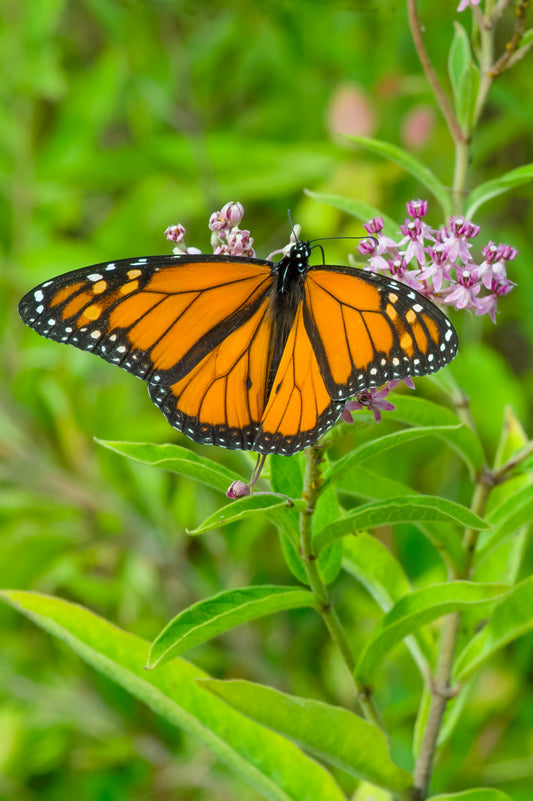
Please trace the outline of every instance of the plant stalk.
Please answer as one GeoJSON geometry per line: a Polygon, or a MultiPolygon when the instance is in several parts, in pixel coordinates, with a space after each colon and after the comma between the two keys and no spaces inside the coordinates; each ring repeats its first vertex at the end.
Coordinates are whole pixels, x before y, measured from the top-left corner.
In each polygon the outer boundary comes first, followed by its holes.
{"type": "MultiPolygon", "coordinates": [[[[414,773],[415,791],[415,801],[423,801],[427,798],[439,734],[448,701],[453,695],[450,685],[461,618],[461,614],[457,612],[447,616],[444,623],[439,654],[434,678],[431,686],[432,700],[414,773]]],[[[471,510],[480,517],[484,516],[491,490],[494,486],[491,470],[481,471],[478,477],[472,499],[471,510]]],[[[465,558],[463,568],[453,579],[468,579],[471,573],[474,555],[480,531],[472,529],[465,529],[463,544],[465,558]]]]}
{"type": "Polygon", "coordinates": [[[418,56],[439,107],[446,121],[452,137],[456,143],[466,141],[465,137],[446,94],[434,70],[423,41],[422,31],[418,15],[417,0],[407,0],[407,5],[409,21],[413,40],[418,56]]]}
{"type": "Polygon", "coordinates": [[[318,610],[322,617],[334,642],[335,642],[354,681],[358,700],[365,718],[379,727],[383,728],[376,708],[367,690],[358,685],[354,676],[356,662],[344,630],[331,601],[327,587],[320,574],[318,563],[318,556],[315,552],[312,535],[312,519],[322,480],[321,466],[324,450],[319,446],[311,446],[305,450],[306,464],[304,478],[303,497],[306,503],[306,509],[300,513],[300,553],[310,586],[318,602],[318,610]]]}

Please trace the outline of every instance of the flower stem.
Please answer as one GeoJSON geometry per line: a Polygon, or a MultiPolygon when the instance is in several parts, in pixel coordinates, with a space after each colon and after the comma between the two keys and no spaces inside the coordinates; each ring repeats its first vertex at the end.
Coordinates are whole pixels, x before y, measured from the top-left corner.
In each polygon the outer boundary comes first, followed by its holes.
{"type": "MultiPolygon", "coordinates": [[[[438,660],[431,688],[432,698],[430,708],[414,773],[415,793],[415,801],[422,801],[427,797],[440,730],[447,704],[451,696],[450,685],[461,618],[460,613],[454,613],[447,616],[444,623],[438,660]]],[[[481,518],[485,514],[490,493],[494,485],[491,472],[487,470],[481,472],[477,480],[470,509],[481,518]]],[[[464,534],[463,545],[465,556],[463,567],[454,579],[469,579],[471,572],[479,531],[472,529],[467,529],[464,534]]]]}
{"type": "Polygon", "coordinates": [[[453,212],[456,216],[463,213],[466,180],[469,158],[469,146],[465,139],[455,140],[455,162],[452,194],[453,212]]]}
{"type": "Polygon", "coordinates": [[[331,601],[327,587],[320,574],[318,563],[318,556],[315,552],[312,535],[312,519],[322,480],[321,465],[324,452],[320,446],[311,446],[305,450],[306,462],[304,478],[303,497],[307,504],[305,509],[300,514],[300,551],[309,584],[318,602],[318,610],[322,617],[334,642],[335,642],[354,681],[358,700],[365,717],[368,721],[382,728],[380,719],[372,699],[366,689],[359,686],[354,677],[355,659],[344,630],[331,601]]]}
{"type": "Polygon", "coordinates": [[[425,73],[428,81],[434,93],[437,102],[446,121],[453,139],[457,143],[465,140],[463,132],[459,124],[446,94],[433,68],[423,41],[422,32],[420,22],[418,15],[417,0],[407,0],[407,6],[410,26],[414,45],[425,73]]]}
{"type": "Polygon", "coordinates": [[[416,801],[423,801],[427,795],[432,772],[438,737],[449,697],[450,679],[452,672],[460,620],[460,613],[453,613],[446,617],[443,629],[440,651],[432,688],[432,700],[418,758],[413,776],[416,793],[415,797],[416,801]]]}

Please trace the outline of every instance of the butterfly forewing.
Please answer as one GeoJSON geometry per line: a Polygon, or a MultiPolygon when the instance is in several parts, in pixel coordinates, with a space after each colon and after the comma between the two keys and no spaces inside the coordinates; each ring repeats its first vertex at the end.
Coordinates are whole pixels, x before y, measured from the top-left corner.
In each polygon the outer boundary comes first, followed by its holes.
{"type": "Polygon", "coordinates": [[[188,371],[248,317],[268,293],[271,281],[269,263],[258,260],[231,261],[224,257],[211,257],[207,261],[194,257],[161,256],[144,259],[127,259],[98,265],[69,273],[43,283],[25,296],[19,304],[19,313],[25,322],[43,336],[90,351],[148,381],[157,375],[166,376],[168,383],[188,371]]]}

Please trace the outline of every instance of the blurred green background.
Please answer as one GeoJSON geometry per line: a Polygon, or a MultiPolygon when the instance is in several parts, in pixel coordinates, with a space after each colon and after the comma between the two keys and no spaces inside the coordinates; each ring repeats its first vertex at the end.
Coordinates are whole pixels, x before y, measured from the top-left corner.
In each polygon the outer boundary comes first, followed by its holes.
{"type": "MultiPolygon", "coordinates": [[[[2,586],[51,592],[88,606],[124,628],[151,639],[183,606],[220,590],[252,583],[293,583],[272,528],[235,527],[194,540],[184,534],[226,500],[192,482],[126,461],[95,444],[93,437],[194,445],[169,427],[149,400],[143,383],[84,353],[43,340],[22,325],[15,310],[19,298],[35,284],[61,272],[108,259],[170,252],[162,231],[178,220],[188,226],[188,243],[209,250],[208,215],[230,199],[244,202],[259,257],[288,241],[287,208],[308,237],[361,233],[359,223],[303,195],[304,188],[358,197],[402,221],[407,200],[420,196],[421,188],[399,168],[343,142],[338,129],[379,137],[411,150],[449,184],[453,173],[453,148],[443,121],[434,107],[411,42],[404,3],[393,0],[226,3],[167,0],[46,0],[36,3],[0,0],[0,191],[2,381],[0,389],[0,558],[2,586]]],[[[211,756],[25,620],[1,608],[3,643],[0,669],[0,800],[12,801],[164,799],[250,801],[258,796],[211,756]]],[[[478,215],[482,240],[507,241],[521,250],[509,274],[520,286],[501,302],[498,322],[455,316],[463,347],[453,371],[470,396],[475,419],[491,456],[496,449],[506,405],[531,433],[533,315],[532,188],[526,187],[488,203],[478,215]]],[[[434,791],[495,783],[519,801],[531,799],[533,738],[532,641],[520,640],[485,671],[437,768],[434,791]]],[[[352,706],[350,683],[317,615],[299,610],[238,629],[192,652],[191,658],[218,677],[247,677],[292,692],[352,706]]],[[[532,160],[533,74],[526,60],[497,82],[472,147],[469,187],[532,160]]],[[[381,671],[376,697],[393,736],[395,758],[410,770],[412,729],[421,690],[419,677],[403,645],[381,671]]],[[[428,454],[422,441],[375,468],[430,493],[435,472],[453,499],[469,502],[470,485],[445,449],[428,454]]],[[[446,578],[440,557],[413,527],[382,533],[418,587],[446,578]]],[[[332,588],[356,651],[381,616],[375,602],[346,576],[332,588]]],[[[427,46],[443,80],[457,2],[421,1],[427,46]]],[[[206,448],[202,450],[248,476],[250,456],[206,448]]],[[[346,260],[346,242],[327,246],[328,261],[346,260]]],[[[354,436],[371,436],[371,426],[361,433],[348,431],[337,447],[347,450],[354,436]]],[[[504,24],[497,43],[503,48],[509,30],[504,24]]],[[[426,378],[418,383],[421,392],[432,393],[426,378]]],[[[338,777],[348,794],[354,780],[338,777]]],[[[429,221],[441,224],[435,203],[429,221]]],[[[523,569],[532,569],[531,547],[523,569]]]]}

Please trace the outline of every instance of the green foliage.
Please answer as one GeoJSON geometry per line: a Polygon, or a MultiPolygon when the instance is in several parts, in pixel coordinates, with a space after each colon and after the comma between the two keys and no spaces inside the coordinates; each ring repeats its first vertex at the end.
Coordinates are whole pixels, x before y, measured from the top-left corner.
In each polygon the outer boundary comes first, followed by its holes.
{"type": "Polygon", "coordinates": [[[386,737],[379,729],[348,711],[319,702],[287,695],[271,688],[240,680],[226,681],[207,680],[201,683],[234,708],[251,718],[299,743],[324,760],[360,778],[367,779],[394,792],[402,792],[412,786],[412,778],[408,772],[400,769],[390,760],[386,737]]]}
{"type": "MultiPolygon", "coordinates": [[[[419,1],[426,46],[462,129],[472,134],[468,178],[460,192],[462,212],[482,226],[483,240],[509,241],[521,251],[508,274],[520,286],[500,303],[498,324],[454,314],[461,354],[447,371],[416,381],[416,393],[399,391],[379,427],[366,411],[326,435],[319,481],[308,487],[309,455],[269,457],[257,494],[232,503],[220,499],[230,483],[252,471],[250,456],[195,445],[169,427],[152,407],[142,383],[89,356],[43,340],[22,326],[15,312],[18,299],[33,285],[60,272],[113,257],[169,252],[162,231],[177,219],[188,226],[188,242],[208,250],[207,216],[229,199],[242,200],[260,257],[288,241],[287,207],[308,237],[362,234],[360,222],[380,214],[391,237],[397,234],[407,199],[433,194],[429,217],[439,225],[451,211],[455,152],[444,121],[435,113],[432,132],[419,144],[409,138],[409,125],[432,101],[410,38],[404,6],[389,0],[357,4],[195,4],[55,0],[31,6],[7,1],[0,35],[2,118],[0,122],[0,202],[2,386],[0,393],[0,559],[3,588],[2,624],[0,796],[7,801],[105,800],[150,797],[188,801],[406,800],[438,688],[432,683],[448,624],[460,614],[450,696],[437,744],[431,801],[529,801],[531,792],[532,516],[530,433],[533,404],[531,243],[532,153],[531,67],[524,58],[492,86],[480,125],[487,44],[468,11],[453,28],[452,6],[419,1]],[[361,93],[363,106],[351,112],[352,128],[339,136],[331,121],[335,99],[347,81],[361,93]],[[311,518],[307,555],[302,550],[302,519],[311,518]],[[486,476],[496,479],[482,504],[479,497],[486,476]],[[193,665],[177,655],[194,646],[193,665]]],[[[326,261],[346,264],[348,245],[329,242],[326,261]]],[[[528,30],[517,51],[525,54],[532,41],[528,30]]]]}
{"type": "Polygon", "coordinates": [[[65,642],[88,663],[116,682],[172,723],[197,738],[251,784],[260,794],[271,801],[314,801],[341,801],[344,796],[326,771],[285,740],[235,712],[218,700],[210,699],[206,703],[205,692],[198,680],[208,678],[203,671],[182,660],[174,660],[156,672],[144,670],[142,666],[147,654],[148,643],[116,628],[87,610],[55,598],[23,592],[1,593],[4,598],[44,629],[65,642]]]}
{"type": "Polygon", "coordinates": [[[256,586],[235,590],[225,591],[213,597],[197,603],[179,613],[156,638],[151,647],[146,667],[152,669],[162,662],[212,638],[221,633],[265,615],[293,608],[316,606],[316,600],[313,594],[294,587],[267,586],[263,587],[256,586]]]}

